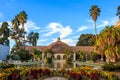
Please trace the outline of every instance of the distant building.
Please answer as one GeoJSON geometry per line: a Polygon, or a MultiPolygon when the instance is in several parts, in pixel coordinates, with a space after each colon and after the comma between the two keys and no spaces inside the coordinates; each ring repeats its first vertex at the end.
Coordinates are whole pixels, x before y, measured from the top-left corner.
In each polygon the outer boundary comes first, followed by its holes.
{"type": "Polygon", "coordinates": [[[10,47],[6,46],[0,44],[0,61],[5,60],[6,60],[7,56],[8,54],[9,56],[10,47]]]}
{"type": "Polygon", "coordinates": [[[70,50],[74,53],[72,53],[73,55],[73,59],[76,60],[76,55],[75,55],[78,51],[82,50],[85,51],[85,52],[88,56],[94,49],[94,47],[92,46],[70,46],[60,40],[60,38],[58,38],[56,42],[54,42],[47,46],[25,46],[25,49],[30,51],[31,53],[32,51],[35,47],[38,51],[39,50],[43,52],[43,56],[42,56],[44,60],[44,51],[47,49],[51,50],[53,53],[52,53],[55,60],[64,60],[66,58],[65,51],[66,50],[70,50]]]}

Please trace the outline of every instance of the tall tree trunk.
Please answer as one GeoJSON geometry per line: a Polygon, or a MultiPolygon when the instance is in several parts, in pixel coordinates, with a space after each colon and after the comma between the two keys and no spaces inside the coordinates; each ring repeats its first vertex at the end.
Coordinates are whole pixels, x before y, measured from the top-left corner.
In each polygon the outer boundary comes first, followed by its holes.
{"type": "Polygon", "coordinates": [[[97,41],[97,32],[96,25],[96,21],[94,21],[95,29],[95,33],[96,39],[97,41]]]}
{"type": "Polygon", "coordinates": [[[22,27],[24,32],[23,31],[24,37],[24,41],[23,39],[24,47],[24,51],[25,49],[25,32],[24,23],[22,23],[22,27]]]}

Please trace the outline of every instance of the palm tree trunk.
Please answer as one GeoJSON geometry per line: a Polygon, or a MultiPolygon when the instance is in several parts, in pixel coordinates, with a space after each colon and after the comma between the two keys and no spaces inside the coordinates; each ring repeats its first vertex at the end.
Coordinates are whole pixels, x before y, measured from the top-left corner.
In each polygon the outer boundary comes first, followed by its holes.
{"type": "Polygon", "coordinates": [[[97,41],[97,32],[96,25],[96,21],[94,21],[95,29],[95,33],[96,39],[97,41]]]}

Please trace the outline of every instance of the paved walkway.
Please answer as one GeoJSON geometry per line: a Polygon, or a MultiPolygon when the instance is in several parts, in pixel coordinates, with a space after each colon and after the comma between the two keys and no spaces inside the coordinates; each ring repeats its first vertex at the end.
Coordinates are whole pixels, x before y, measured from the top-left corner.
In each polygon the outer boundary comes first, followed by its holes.
{"type": "Polygon", "coordinates": [[[67,80],[67,79],[60,77],[49,77],[51,78],[42,79],[45,80],[67,80]]]}

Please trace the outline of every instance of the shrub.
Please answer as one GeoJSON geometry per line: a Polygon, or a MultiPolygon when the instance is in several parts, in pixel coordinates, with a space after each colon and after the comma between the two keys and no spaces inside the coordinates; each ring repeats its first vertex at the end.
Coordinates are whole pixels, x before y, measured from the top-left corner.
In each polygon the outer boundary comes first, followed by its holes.
{"type": "Polygon", "coordinates": [[[13,64],[7,64],[6,62],[2,62],[1,64],[0,62],[0,68],[4,69],[9,68],[15,67],[15,65],[13,64]]]}
{"type": "Polygon", "coordinates": [[[106,63],[102,66],[103,70],[112,71],[120,71],[120,63],[118,64],[108,63],[106,63]]]}
{"type": "Polygon", "coordinates": [[[98,54],[95,52],[91,52],[91,60],[95,62],[97,59],[98,54]]]}

